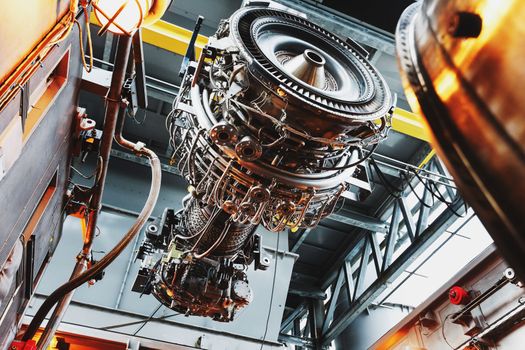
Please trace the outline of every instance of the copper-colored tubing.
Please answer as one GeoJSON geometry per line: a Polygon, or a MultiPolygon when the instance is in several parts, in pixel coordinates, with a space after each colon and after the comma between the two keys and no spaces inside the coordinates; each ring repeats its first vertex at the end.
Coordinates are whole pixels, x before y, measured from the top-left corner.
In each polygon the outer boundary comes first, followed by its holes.
{"type": "Polygon", "coordinates": [[[160,191],[161,181],[161,162],[154,152],[124,139],[121,134],[122,126],[119,127],[117,135],[115,133],[119,113],[121,109],[121,96],[131,45],[131,37],[121,36],[119,42],[111,86],[107,98],[106,112],[103,138],[101,142],[100,155],[102,159],[102,165],[90,204],[90,210],[88,227],[81,255],[81,260],[89,256],[93,240],[102,197],[113,138],[122,146],[133,150],[138,154],[148,157],[151,163],[152,177],[150,191],[144,206],[133,225],[116,246],[99,261],[90,268],[77,275],[73,274],[70,280],[58,288],[46,299],[37,312],[23,335],[22,340],[26,341],[32,339],[38,329],[48,313],[56,303],[60,303],[56,309],[58,314],[52,316],[49,323],[56,324],[63,316],[70,300],[69,296],[73,290],[88,281],[101,272],[114,261],[135,237],[149,218],[154,208],[160,191]]]}

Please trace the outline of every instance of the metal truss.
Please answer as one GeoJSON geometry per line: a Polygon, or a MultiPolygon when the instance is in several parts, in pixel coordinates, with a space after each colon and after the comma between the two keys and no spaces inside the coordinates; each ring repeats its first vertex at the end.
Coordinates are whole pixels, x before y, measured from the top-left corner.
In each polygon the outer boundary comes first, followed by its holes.
{"type": "Polygon", "coordinates": [[[401,194],[393,194],[392,202],[386,213],[388,225],[387,231],[364,230],[360,232],[359,240],[347,254],[338,268],[334,278],[326,283],[324,287],[329,291],[330,299],[325,303],[321,300],[312,299],[306,300],[282,322],[280,341],[295,345],[297,349],[324,349],[353,322],[358,316],[375,302],[378,298],[410,265],[426,249],[461,215],[465,214],[467,209],[438,159],[434,158],[426,166],[428,177],[411,179],[412,186],[408,186],[401,194]],[[416,195],[419,199],[416,204],[409,205],[409,197],[416,188],[415,184],[422,180],[424,185],[416,195]],[[441,201],[432,202],[432,197],[439,197],[441,201]],[[364,283],[373,279],[371,283],[364,283]]]}

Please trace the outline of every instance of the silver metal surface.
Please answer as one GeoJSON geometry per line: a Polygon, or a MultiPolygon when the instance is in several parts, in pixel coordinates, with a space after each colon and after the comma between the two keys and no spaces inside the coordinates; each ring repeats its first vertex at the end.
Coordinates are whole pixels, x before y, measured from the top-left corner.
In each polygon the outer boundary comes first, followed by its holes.
{"type": "Polygon", "coordinates": [[[333,212],[343,192],[352,188],[354,197],[359,200],[361,192],[370,191],[367,177],[358,177],[357,165],[367,160],[371,154],[360,151],[367,146],[373,146],[372,153],[386,136],[390,125],[392,102],[390,91],[377,71],[366,59],[360,50],[301,17],[269,7],[248,6],[239,10],[220,24],[215,35],[211,38],[198,62],[189,62],[178,94],[166,122],[173,152],[169,163],[175,164],[189,183],[190,196],[183,201],[183,210],[166,209],[158,223],[159,231],[147,231],[147,238],[139,249],[139,256],[143,263],[134,290],[141,293],[152,294],[165,305],[181,313],[205,316],[224,322],[232,321],[251,298],[239,298],[232,286],[248,283],[245,271],[253,262],[256,269],[266,269],[268,265],[260,249],[260,237],[253,233],[258,224],[275,233],[290,228],[314,228],[324,218],[333,212]]]}
{"type": "Polygon", "coordinates": [[[322,54],[311,49],[306,49],[303,53],[289,59],[284,63],[281,59],[281,64],[283,64],[287,72],[304,82],[317,88],[325,90],[332,91],[336,89],[337,85],[329,83],[334,79],[328,79],[324,67],[326,60],[322,55],[322,54]]]}

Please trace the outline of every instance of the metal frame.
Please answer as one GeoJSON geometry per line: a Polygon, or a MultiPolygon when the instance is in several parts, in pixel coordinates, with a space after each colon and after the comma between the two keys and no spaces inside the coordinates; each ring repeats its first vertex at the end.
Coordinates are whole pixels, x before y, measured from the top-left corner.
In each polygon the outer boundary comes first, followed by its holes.
{"type": "MultiPolygon", "coordinates": [[[[220,346],[225,343],[240,345],[244,349],[257,350],[263,345],[264,349],[271,350],[283,349],[280,343],[269,340],[256,339],[228,332],[201,327],[184,322],[180,315],[170,314],[163,316],[149,318],[148,316],[120,309],[72,301],[70,308],[71,310],[59,327],[57,332],[67,334],[84,336],[102,339],[110,339],[115,342],[138,341],[142,347],[156,349],[170,349],[177,350],[196,349],[194,341],[206,341],[206,345],[215,342],[220,346]],[[111,326],[104,326],[96,325],[88,321],[98,318],[104,320],[104,325],[110,322],[111,326]],[[134,335],[133,330],[145,323],[149,324],[141,334],[134,335]],[[85,319],[80,322],[73,316],[68,315],[83,314],[85,319]],[[173,334],[181,334],[180,339],[167,338],[170,334],[171,329],[173,334]],[[159,330],[164,335],[158,338],[152,330],[159,330]],[[192,338],[193,342],[187,341],[192,338]]],[[[48,295],[35,294],[33,302],[35,306],[39,306],[48,295]]],[[[30,322],[33,316],[29,313],[23,317],[22,323],[26,324],[30,322]]],[[[209,348],[203,344],[202,348],[209,348]]]]}
{"type": "Polygon", "coordinates": [[[436,302],[438,300],[446,299],[451,285],[460,285],[466,281],[471,276],[475,275],[484,269],[484,267],[493,266],[494,262],[500,260],[497,253],[495,245],[493,243],[466,265],[429,297],[411,313],[374,343],[374,344],[371,348],[375,349],[385,347],[388,342],[397,334],[403,334],[408,332],[411,324],[417,321],[420,314],[424,311],[428,311],[436,302]]]}
{"type": "MultiPolygon", "coordinates": [[[[154,46],[167,50],[182,56],[186,53],[187,48],[192,36],[192,31],[170,23],[163,20],[160,20],[155,23],[142,29],[143,41],[154,46]]],[[[198,35],[196,40],[195,49],[195,54],[197,58],[199,57],[203,47],[208,42],[208,38],[203,35],[198,35]]],[[[100,23],[93,12],[90,17],[91,24],[100,26],[100,23]]]]}
{"type": "MultiPolygon", "coordinates": [[[[431,193],[426,185],[420,200],[427,205],[418,203],[411,209],[406,198],[412,193],[412,188],[405,183],[406,189],[396,198],[385,212],[389,217],[387,230],[362,230],[356,243],[337,268],[335,278],[328,277],[321,290],[330,289],[330,299],[325,305],[312,298],[300,304],[298,308],[292,311],[282,323],[280,340],[295,345],[300,349],[304,348],[321,349],[327,346],[340,334],[387,289],[389,284],[393,283],[423,251],[427,249],[458,217],[466,212],[466,206],[453,187],[446,187],[443,183],[450,183],[448,175],[438,159],[434,158],[426,164],[426,169],[431,175],[424,182],[439,181],[441,188],[446,188],[444,196],[453,203],[429,223],[429,216],[442,205],[440,201],[431,206],[429,204],[431,193]],[[346,310],[341,310],[341,293],[345,293],[349,302],[346,310]],[[375,272],[375,280],[367,287],[364,282],[371,270],[375,272]],[[306,327],[301,328],[301,319],[308,317],[306,327]],[[336,305],[338,309],[336,317],[336,305]]],[[[308,232],[301,233],[291,249],[295,251],[308,232]]],[[[414,177],[411,181],[417,181],[414,177]]]]}
{"type": "MultiPolygon", "coordinates": [[[[187,49],[192,37],[192,31],[162,20],[148,27],[142,28],[142,36],[144,42],[182,56],[186,54],[187,49]]],[[[354,19],[344,17],[340,14],[335,15],[325,12],[331,16],[326,20],[341,26],[340,21],[344,21],[345,25],[351,31],[353,39],[370,44],[382,52],[386,52],[393,55],[394,51],[393,39],[378,29],[374,28],[375,32],[370,28],[366,29],[365,24],[354,19]]],[[[428,142],[430,141],[430,134],[422,116],[413,113],[400,108],[395,108],[392,117],[392,129],[396,131],[421,140],[428,142]]],[[[196,39],[195,46],[195,56],[198,58],[204,46],[208,41],[208,37],[199,34],[196,39]]],[[[100,26],[100,24],[93,13],[90,18],[92,24],[100,26]]],[[[311,6],[303,2],[301,6],[306,6],[305,10],[311,6]]],[[[313,14],[319,9],[312,10],[308,13],[313,14]]],[[[324,12],[329,8],[323,7],[324,12]]]]}

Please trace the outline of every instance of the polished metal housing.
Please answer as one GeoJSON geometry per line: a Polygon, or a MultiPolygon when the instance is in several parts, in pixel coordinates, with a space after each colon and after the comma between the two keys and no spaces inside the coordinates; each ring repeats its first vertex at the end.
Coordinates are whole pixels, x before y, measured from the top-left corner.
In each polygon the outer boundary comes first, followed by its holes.
{"type": "Polygon", "coordinates": [[[427,0],[410,6],[403,14],[398,25],[396,36],[398,58],[408,99],[413,109],[424,114],[433,133],[434,146],[452,174],[459,188],[467,201],[474,209],[509,263],[525,278],[525,266],[522,261],[525,250],[524,206],[525,196],[525,123],[524,115],[525,101],[522,85],[525,78],[525,71],[516,58],[525,55],[523,41],[525,26],[518,18],[525,13],[525,3],[521,1],[461,1],[427,0]]]}
{"type": "Polygon", "coordinates": [[[222,22],[198,61],[189,64],[177,99],[167,121],[173,152],[171,160],[190,184],[190,196],[184,201],[182,210],[158,222],[159,227],[169,228],[161,242],[152,234],[153,251],[161,255],[160,260],[145,264],[154,276],[150,291],[164,303],[174,309],[188,314],[209,316],[219,321],[231,321],[236,311],[251,301],[247,278],[243,271],[255,261],[255,268],[265,268],[270,260],[262,256],[260,237],[254,232],[259,224],[273,233],[289,229],[316,227],[319,221],[333,212],[342,194],[346,191],[358,198],[361,191],[366,191],[369,183],[357,179],[356,170],[372,152],[363,150],[369,146],[374,148],[387,136],[392,108],[391,94],[383,79],[351,41],[344,41],[307,20],[284,11],[266,7],[249,6],[241,9],[222,22]]]}

